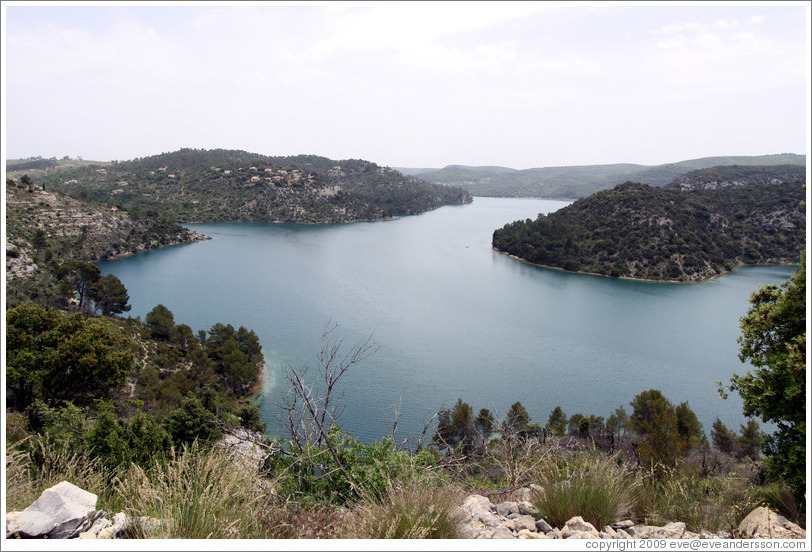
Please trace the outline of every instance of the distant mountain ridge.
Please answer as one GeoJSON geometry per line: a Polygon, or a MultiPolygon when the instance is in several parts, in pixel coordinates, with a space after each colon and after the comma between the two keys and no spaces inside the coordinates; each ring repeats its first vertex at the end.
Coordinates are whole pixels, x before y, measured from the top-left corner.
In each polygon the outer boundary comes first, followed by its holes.
{"type": "Polygon", "coordinates": [[[707,157],[653,166],[623,163],[613,164],[534,168],[519,170],[502,167],[450,165],[441,169],[419,169],[399,168],[405,174],[419,174],[422,179],[441,184],[461,186],[475,196],[504,197],[535,197],[576,199],[627,181],[638,182],[658,187],[664,187],[692,171],[720,166],[760,166],[791,165],[806,166],[805,155],[786,153],[760,156],[725,156],[707,157]]]}
{"type": "Polygon", "coordinates": [[[187,149],[126,161],[67,167],[44,167],[36,181],[47,189],[59,191],[73,197],[98,204],[117,206],[122,209],[159,213],[179,222],[256,222],[329,223],[387,219],[395,216],[417,214],[445,205],[469,203],[472,197],[460,187],[441,186],[364,160],[352,159],[338,161],[315,155],[276,157],[236,150],[187,149]]]}

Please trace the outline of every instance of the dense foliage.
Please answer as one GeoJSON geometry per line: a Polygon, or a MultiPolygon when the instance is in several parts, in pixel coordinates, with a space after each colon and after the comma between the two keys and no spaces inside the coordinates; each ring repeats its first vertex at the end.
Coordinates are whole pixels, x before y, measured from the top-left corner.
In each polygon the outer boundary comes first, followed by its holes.
{"type": "Polygon", "coordinates": [[[698,281],[724,273],[741,264],[793,262],[804,239],[806,216],[800,205],[804,191],[799,183],[689,191],[655,188],[642,184],[628,182],[580,200],[556,212],[508,224],[494,232],[493,245],[496,249],[536,264],[609,276],[661,280],[698,281]]]}
{"type": "Polygon", "coordinates": [[[386,219],[394,216],[416,214],[448,204],[459,204],[471,201],[469,194],[461,189],[433,184],[366,161],[352,159],[339,161],[311,155],[272,157],[235,150],[209,150],[183,149],[178,151],[139,159],[53,171],[43,175],[42,182],[49,189],[55,189],[82,200],[99,204],[114,205],[130,212],[134,216],[151,210],[176,222],[220,222],[231,221],[312,223],[386,219]]]}
{"type": "Polygon", "coordinates": [[[801,264],[794,274],[781,286],[767,285],[752,294],[750,300],[751,306],[746,316],[741,319],[740,358],[743,362],[749,361],[755,369],[743,375],[734,375],[729,389],[737,391],[744,401],[744,413],[748,416],[759,416],[763,421],[777,424],[777,431],[766,439],[765,448],[769,476],[790,482],[799,500],[805,491],[806,473],[806,278],[805,255],[802,254],[801,264]]]}
{"type": "MultiPolygon", "coordinates": [[[[137,320],[86,316],[78,312],[71,313],[30,303],[22,303],[7,312],[7,336],[6,375],[7,405],[17,416],[16,428],[10,436],[13,441],[37,435],[60,443],[69,450],[90,455],[113,467],[132,462],[144,462],[169,452],[169,446],[201,440],[211,443],[219,437],[224,429],[240,427],[263,431],[257,406],[250,401],[264,361],[257,337],[251,330],[218,324],[196,336],[186,325],[163,324],[167,334],[155,336],[152,327],[137,320]]],[[[164,313],[172,320],[171,312],[162,305],[151,311],[164,313]]]]}

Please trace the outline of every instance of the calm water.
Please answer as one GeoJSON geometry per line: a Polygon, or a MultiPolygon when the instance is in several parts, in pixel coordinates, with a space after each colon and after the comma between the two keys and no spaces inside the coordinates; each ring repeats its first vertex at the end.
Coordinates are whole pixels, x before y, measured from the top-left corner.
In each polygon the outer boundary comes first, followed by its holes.
{"type": "Polygon", "coordinates": [[[220,322],[246,326],[258,333],[267,362],[261,415],[273,433],[280,426],[279,397],[287,389],[280,375],[280,367],[314,365],[321,332],[329,320],[339,325],[334,333],[351,346],[371,336],[380,350],[344,376],[342,427],[365,441],[387,434],[394,404],[403,403],[397,436],[417,433],[436,410],[461,398],[477,410],[486,407],[503,415],[514,401],[521,401],[535,421],[545,423],[551,410],[559,404],[569,416],[577,412],[607,416],[618,406],[626,406],[641,391],[658,388],[675,404],[687,400],[708,432],[716,417],[735,430],[743,420],[738,395],[722,401],[715,384],[747,369],[737,358],[738,319],[748,310],[748,293],[762,284],[783,282],[792,272],[793,267],[745,267],[714,281],[701,284],[655,284],[586,276],[530,266],[494,252],[489,244],[493,230],[509,222],[556,210],[567,202],[544,200],[476,198],[472,205],[443,208],[423,215],[384,222],[341,225],[203,224],[190,226],[214,240],[169,248],[98,264],[104,273],[115,273],[129,290],[133,316],[143,316],[161,302],[174,313],[176,323],[186,323],[196,331],[220,322]]]}

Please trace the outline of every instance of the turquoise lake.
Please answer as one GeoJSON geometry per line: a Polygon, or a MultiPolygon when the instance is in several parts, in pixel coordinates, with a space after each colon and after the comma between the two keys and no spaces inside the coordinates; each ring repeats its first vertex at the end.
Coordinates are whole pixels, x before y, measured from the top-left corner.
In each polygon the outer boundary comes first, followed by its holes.
{"type": "Polygon", "coordinates": [[[492,231],[509,222],[556,210],[568,204],[559,200],[476,198],[471,205],[446,207],[421,215],[380,222],[333,225],[247,224],[194,224],[189,227],[214,239],[98,263],[103,273],[116,274],[131,293],[132,315],[143,317],[160,302],[174,312],[175,322],[188,324],[196,332],[219,322],[250,328],[259,336],[267,363],[260,409],[271,433],[282,431],[280,402],[286,389],[281,367],[314,366],[322,331],[331,322],[338,325],[332,334],[344,340],[346,350],[372,336],[378,352],[347,372],[342,382],[344,412],[338,423],[347,431],[367,442],[388,434],[395,405],[401,405],[397,437],[418,434],[434,412],[463,398],[476,412],[485,407],[503,416],[513,402],[521,401],[534,421],[545,423],[554,406],[561,406],[568,416],[579,412],[607,417],[620,405],[630,412],[629,402],[641,391],[659,388],[675,405],[687,400],[708,433],[717,416],[732,430],[744,422],[738,395],[722,400],[715,384],[750,368],[738,361],[739,318],[747,312],[749,293],[765,283],[782,283],[795,269],[790,266],[751,266],[702,284],[666,284],[609,279],[531,266],[491,250],[492,231]]]}

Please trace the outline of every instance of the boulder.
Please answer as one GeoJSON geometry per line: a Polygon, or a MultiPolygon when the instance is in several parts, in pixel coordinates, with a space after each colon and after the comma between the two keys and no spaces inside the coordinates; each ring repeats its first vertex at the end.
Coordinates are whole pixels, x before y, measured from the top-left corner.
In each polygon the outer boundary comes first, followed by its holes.
{"type": "Polygon", "coordinates": [[[511,514],[519,514],[519,508],[517,502],[502,502],[496,506],[496,513],[502,516],[506,517],[511,514]]]}
{"type": "Polygon", "coordinates": [[[515,538],[512,531],[506,527],[500,526],[495,529],[491,538],[494,539],[513,539],[515,538]]]}
{"type": "Polygon", "coordinates": [[[573,535],[583,533],[591,535],[593,536],[590,538],[599,538],[599,533],[595,527],[591,523],[587,522],[580,516],[576,516],[567,521],[564,528],[561,531],[561,538],[589,538],[582,536],[573,537],[573,535]]]}
{"type": "Polygon", "coordinates": [[[521,515],[529,515],[538,518],[541,513],[535,505],[530,502],[526,501],[519,501],[518,504],[518,513],[521,515]]]}
{"type": "Polygon", "coordinates": [[[491,512],[493,506],[488,498],[480,495],[468,495],[464,501],[462,507],[464,512],[472,519],[478,519],[483,514],[491,512]]]}
{"type": "Polygon", "coordinates": [[[536,521],[533,516],[527,515],[521,515],[516,518],[512,520],[513,526],[515,531],[527,530],[534,532],[536,531],[536,521]]]}
{"type": "Polygon", "coordinates": [[[802,539],[806,538],[806,531],[796,524],[788,520],[784,517],[764,507],[759,507],[750,512],[739,525],[738,530],[739,534],[745,538],[797,539],[802,539]]]}
{"type": "Polygon", "coordinates": [[[522,529],[518,531],[517,536],[520,539],[537,539],[541,538],[538,533],[526,529],[522,529]]]}
{"type": "Polygon", "coordinates": [[[59,539],[76,537],[82,532],[91,527],[96,515],[96,509],[97,496],[81,489],[66,481],[64,481],[44,491],[37,500],[7,525],[7,534],[19,534],[26,537],[59,539]]]}
{"type": "Polygon", "coordinates": [[[686,528],[685,522],[675,522],[674,523],[670,523],[662,527],[655,528],[650,537],[650,538],[661,539],[680,539],[684,535],[686,528]]]}

